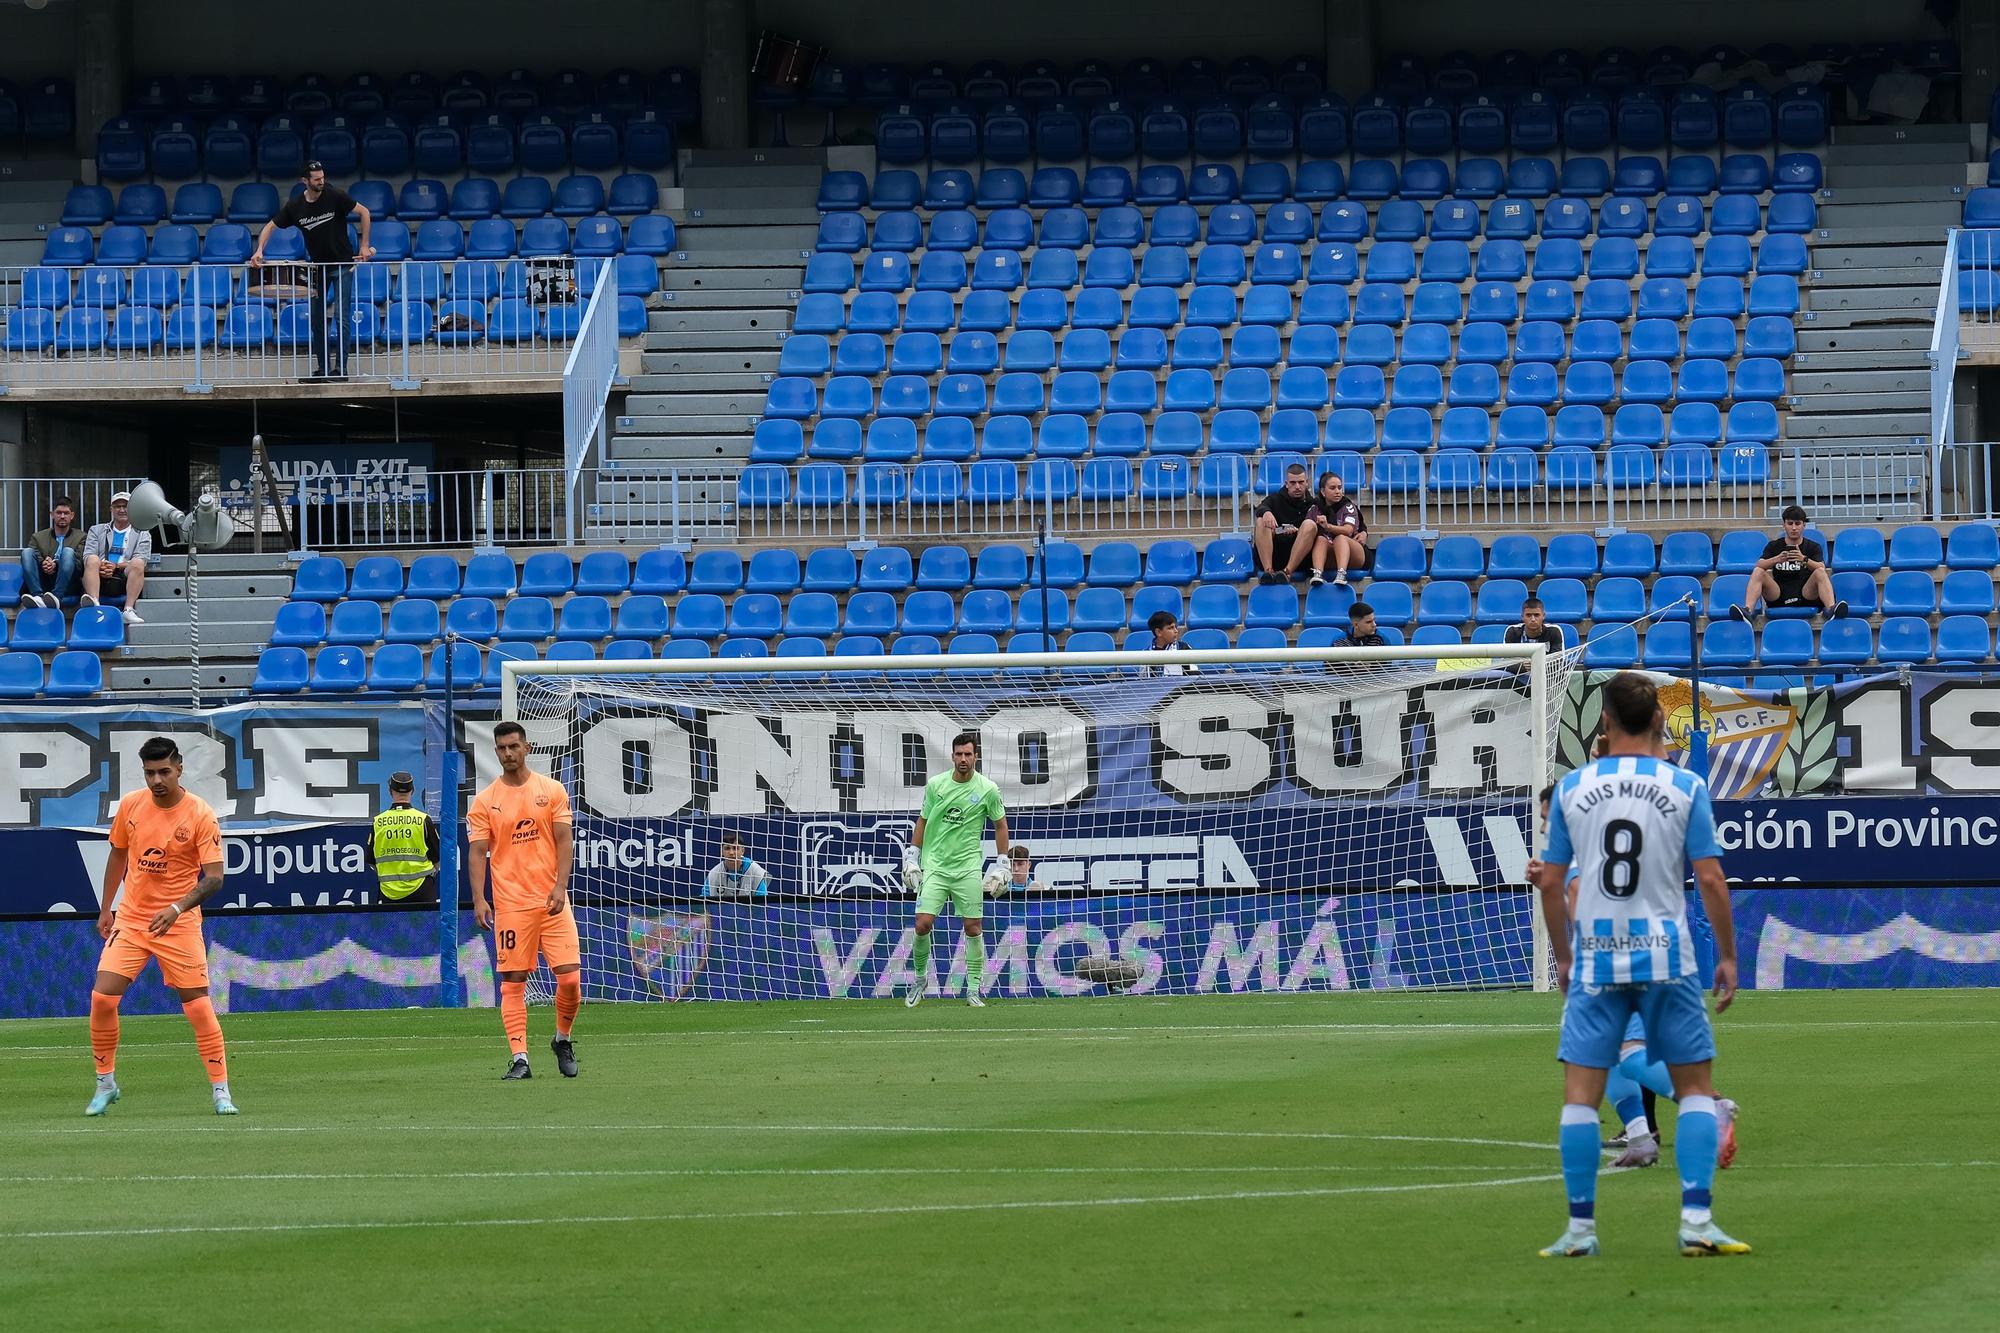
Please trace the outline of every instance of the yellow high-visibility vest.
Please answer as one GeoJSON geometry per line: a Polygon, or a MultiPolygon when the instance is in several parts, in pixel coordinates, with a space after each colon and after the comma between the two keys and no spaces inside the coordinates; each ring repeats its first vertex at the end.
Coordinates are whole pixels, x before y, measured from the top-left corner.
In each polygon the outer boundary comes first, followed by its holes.
{"type": "Polygon", "coordinates": [[[392,806],[376,816],[373,822],[373,850],[380,891],[385,899],[398,900],[415,893],[436,869],[428,854],[426,835],[428,815],[412,806],[392,806]]]}

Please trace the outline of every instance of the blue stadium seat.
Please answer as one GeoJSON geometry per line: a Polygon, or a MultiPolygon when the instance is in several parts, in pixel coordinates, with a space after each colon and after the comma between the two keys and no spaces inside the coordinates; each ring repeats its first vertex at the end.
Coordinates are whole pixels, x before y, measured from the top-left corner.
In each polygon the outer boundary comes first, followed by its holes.
{"type": "Polygon", "coordinates": [[[2000,534],[1990,525],[1964,524],[1952,529],[1947,542],[1945,563],[1951,570],[1990,570],[2000,563],[2000,534]]]}

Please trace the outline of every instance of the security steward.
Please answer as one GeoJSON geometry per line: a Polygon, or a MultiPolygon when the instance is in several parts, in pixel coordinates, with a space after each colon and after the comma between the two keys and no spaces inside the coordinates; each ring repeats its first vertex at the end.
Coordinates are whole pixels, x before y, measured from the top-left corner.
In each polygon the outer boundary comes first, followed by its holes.
{"type": "Polygon", "coordinates": [[[391,774],[388,784],[391,804],[374,818],[366,860],[376,873],[380,895],[384,902],[400,904],[438,903],[439,827],[431,815],[413,805],[414,780],[407,771],[391,774]]]}

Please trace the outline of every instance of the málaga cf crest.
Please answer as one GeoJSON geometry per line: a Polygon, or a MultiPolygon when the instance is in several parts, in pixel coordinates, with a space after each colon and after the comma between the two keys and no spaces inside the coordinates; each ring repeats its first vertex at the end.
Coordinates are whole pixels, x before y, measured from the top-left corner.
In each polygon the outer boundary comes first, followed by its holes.
{"type": "MultiPolygon", "coordinates": [[[[1727,688],[1704,685],[1702,705],[1709,731],[1709,786],[1715,799],[1747,799],[1760,790],[1769,778],[1795,722],[1795,710],[1786,704],[1751,697],[1727,688]]],[[[1660,686],[1657,699],[1665,715],[1669,759],[1685,764],[1694,713],[1692,688],[1687,680],[1675,679],[1660,686]]]]}

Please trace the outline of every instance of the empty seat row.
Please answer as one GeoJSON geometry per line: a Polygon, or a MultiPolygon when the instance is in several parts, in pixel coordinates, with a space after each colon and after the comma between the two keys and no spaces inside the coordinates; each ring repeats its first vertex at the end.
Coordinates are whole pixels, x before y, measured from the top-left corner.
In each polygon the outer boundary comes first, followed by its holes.
{"type": "Polygon", "coordinates": [[[1806,234],[1817,222],[1812,195],[1774,195],[1767,211],[1754,196],[1720,196],[1709,210],[1698,197],[1669,195],[1650,215],[1644,201],[1613,198],[1594,211],[1587,200],[1560,197],[1543,204],[1509,198],[1485,206],[1459,197],[1425,205],[1401,201],[1370,211],[1363,203],[1337,198],[1318,210],[1296,201],[1273,204],[1261,217],[1246,203],[1213,208],[1205,221],[1188,204],[1162,207],[1149,217],[1133,206],[1108,206],[1091,215],[1081,208],[1050,209],[1038,221],[1024,208],[1006,208],[981,216],[963,207],[933,213],[927,220],[912,212],[886,212],[869,221],[860,213],[838,212],[823,215],[814,244],[818,252],[1024,250],[1037,247],[1134,249],[1143,246],[1190,246],[1199,241],[1244,246],[1261,242],[1299,245],[1312,240],[1354,243],[1373,237],[1378,240],[1514,240],[1662,236],[1753,236],[1759,233],[1806,234]]]}
{"type": "Polygon", "coordinates": [[[18,651],[0,654],[0,698],[23,699],[37,697],[76,699],[94,696],[104,689],[104,672],[98,649],[70,649],[58,652],[45,664],[39,653],[18,651]]]}
{"type": "MultiPolygon", "coordinates": [[[[542,176],[520,176],[501,184],[489,178],[471,177],[447,186],[435,179],[410,180],[397,193],[384,181],[354,182],[349,191],[380,221],[399,216],[406,223],[447,217],[471,223],[496,217],[525,221],[549,215],[579,217],[602,211],[625,217],[648,213],[658,207],[657,183],[650,175],[630,174],[613,179],[608,192],[598,176],[572,176],[554,185],[542,176]]],[[[247,180],[232,186],[225,209],[221,186],[212,182],[188,182],[176,187],[170,204],[164,187],[144,182],[125,185],[114,199],[108,186],[74,185],[65,196],[61,225],[94,228],[117,224],[149,226],[164,222],[200,224],[221,220],[256,226],[274,216],[282,203],[276,184],[247,180]]]]}
{"type": "Polygon", "coordinates": [[[1496,415],[1482,407],[1450,407],[1434,418],[1428,408],[1395,407],[1380,415],[1368,408],[1336,408],[1323,419],[1313,410],[1281,407],[1266,420],[1256,409],[1225,408],[1205,422],[1199,413],[1175,409],[1150,418],[1133,411],[1110,411],[1092,420],[1079,413],[1058,412],[1033,422],[1026,416],[992,416],[976,429],[970,417],[937,416],[920,425],[909,417],[878,417],[865,427],[855,418],[822,418],[807,438],[800,421],[768,416],[758,423],[749,460],[755,463],[834,462],[910,462],[1018,461],[1033,458],[1126,457],[1159,461],[1197,455],[1309,455],[1319,450],[1363,454],[1375,449],[1425,452],[1434,447],[1482,452],[1492,448],[1544,451],[1553,446],[1658,445],[1775,444],[1780,424],[1773,404],[1744,401],[1723,412],[1712,403],[1683,403],[1666,412],[1659,404],[1628,403],[1614,410],[1574,403],[1551,413],[1540,407],[1508,407],[1496,415]]]}
{"type": "Polygon", "coordinates": [[[526,69],[511,69],[496,78],[469,69],[445,77],[419,71],[393,76],[361,71],[343,77],[310,71],[287,79],[269,74],[200,73],[183,76],[148,74],[133,76],[125,105],[134,115],[157,116],[183,112],[209,116],[234,111],[260,115],[281,111],[313,116],[335,111],[364,116],[389,110],[412,117],[441,109],[468,113],[494,108],[516,111],[547,109],[575,113],[597,105],[628,113],[650,105],[660,107],[678,121],[690,124],[698,112],[698,73],[690,67],[671,67],[653,74],[629,68],[615,69],[600,77],[581,69],[566,69],[545,77],[526,69]]]}
{"type": "Polygon", "coordinates": [[[1170,331],[1151,327],[1124,327],[1113,342],[1109,329],[1069,326],[1058,343],[1053,330],[1019,327],[1003,347],[994,334],[979,330],[957,332],[947,341],[937,333],[909,330],[890,338],[871,332],[849,332],[837,337],[797,330],[784,341],[778,375],[989,374],[1001,370],[1089,369],[1148,370],[1234,366],[1332,368],[1341,364],[1445,366],[1457,362],[1456,374],[1476,365],[1498,366],[1507,362],[1590,363],[1748,357],[1790,358],[1796,347],[1795,326],[1784,316],[1755,316],[1739,331],[1734,319],[1703,315],[1683,328],[1675,321],[1649,318],[1627,328],[1612,320],[1588,319],[1567,330],[1552,321],[1532,321],[1513,329],[1497,321],[1475,320],[1463,327],[1418,322],[1400,330],[1389,324],[1355,325],[1344,339],[1337,325],[1301,324],[1287,338],[1276,325],[1248,324],[1235,328],[1226,340],[1220,327],[1190,324],[1170,331]]]}
{"type": "Polygon", "coordinates": [[[79,607],[67,622],[61,610],[36,606],[24,606],[15,613],[10,629],[4,616],[0,616],[0,645],[15,653],[50,652],[64,647],[93,652],[111,652],[123,648],[125,641],[125,627],[119,609],[104,606],[79,607]]]}
{"type": "MultiPolygon", "coordinates": [[[[1478,267],[1463,242],[1435,242],[1419,256],[1407,242],[1378,242],[1363,256],[1345,244],[1320,245],[1305,254],[1289,243],[1258,245],[1248,257],[1235,245],[1208,244],[1196,255],[1181,247],[1153,247],[1137,260],[1131,250],[1099,247],[1084,256],[1070,249],[1039,248],[1026,261],[1018,251],[926,251],[919,260],[899,251],[870,251],[859,259],[842,252],[816,252],[808,262],[801,286],[804,293],[996,290],[1048,290],[1234,288],[1245,283],[1286,288],[1300,285],[1405,284],[1421,280],[1456,284],[1475,279],[1513,284],[1529,278],[1528,255],[1515,243],[1491,243],[1482,250],[1478,267]]],[[[1632,242],[1599,241],[1579,275],[1554,259],[1537,267],[1538,280],[1688,279],[1695,276],[1743,278],[1753,271],[1752,248],[1745,237],[1719,238],[1699,253],[1687,237],[1659,238],[1643,250],[1632,242]]],[[[1808,253],[1802,237],[1773,234],[1755,248],[1755,273],[1801,275],[1808,265],[1808,253]]]]}
{"type": "MultiPolygon", "coordinates": [[[[1279,284],[1255,284],[1240,297],[1234,287],[1219,285],[1194,288],[1184,302],[1178,288],[1140,287],[1128,298],[1118,289],[1081,288],[1072,299],[1068,288],[911,292],[807,293],[801,297],[792,322],[793,331],[806,333],[1000,331],[1016,328],[1059,330],[1066,327],[1171,329],[1187,324],[1224,329],[1238,324],[1344,326],[1350,323],[1401,326],[1413,317],[1412,298],[1399,283],[1366,284],[1354,290],[1338,283],[1317,283],[1298,290],[1279,284]]],[[[1629,279],[1587,279],[1580,294],[1570,281],[1551,279],[1533,281],[1524,295],[1483,284],[1474,288],[1470,301],[1435,290],[1423,310],[1445,325],[1479,315],[1472,323],[1511,324],[1516,318],[1565,325],[1577,320],[1681,319],[1691,317],[1792,316],[1801,306],[1799,279],[1789,273],[1766,273],[1745,284],[1737,275],[1700,278],[1691,294],[1684,278],[1646,278],[1635,294],[1629,279]]]]}
{"type": "Polygon", "coordinates": [[[130,181],[149,176],[178,181],[202,175],[226,179],[258,174],[273,177],[296,176],[308,160],[321,161],[329,173],[341,178],[362,170],[384,175],[457,172],[556,171],[564,169],[657,171],[673,165],[676,128],[660,110],[648,108],[626,113],[599,108],[570,115],[549,111],[432,112],[414,119],[393,112],[304,114],[286,111],[258,118],[228,112],[205,118],[170,113],[157,119],[127,113],[105,120],[97,133],[95,158],[100,180],[130,181]]]}
{"type": "Polygon", "coordinates": [[[892,373],[878,385],[866,374],[836,374],[821,385],[805,376],[781,376],[771,382],[763,415],[784,419],[957,416],[969,417],[1124,412],[1186,411],[1349,408],[1469,406],[1590,406],[1781,400],[1787,391],[1783,363],[1775,358],[1753,357],[1740,360],[1733,370],[1721,359],[1693,358],[1674,366],[1665,361],[1629,360],[1619,375],[1607,361],[1576,361],[1560,376],[1550,362],[1516,362],[1503,381],[1496,366],[1472,363],[1453,370],[1449,394],[1439,365],[1406,363],[1389,375],[1377,364],[1348,364],[1331,375],[1320,366],[1294,365],[1275,376],[1267,365],[1236,366],[1217,375],[1208,367],[1175,368],[1161,380],[1153,369],[1061,370],[1046,381],[1040,370],[1002,372],[990,385],[983,374],[949,373],[934,386],[924,373],[892,373]]]}
{"type": "MultiPolygon", "coordinates": [[[[371,228],[370,242],[381,261],[524,257],[609,256],[627,252],[657,256],[672,252],[676,238],[673,221],[664,214],[646,214],[630,219],[630,234],[617,218],[604,214],[578,220],[573,233],[563,218],[543,217],[529,220],[519,230],[506,218],[474,222],[469,230],[453,220],[425,221],[413,232],[403,221],[391,219],[371,228]]],[[[41,264],[52,267],[167,265],[246,262],[254,246],[246,224],[215,223],[204,237],[191,223],[163,225],[151,233],[137,225],[115,224],[96,237],[87,227],[65,226],[52,229],[45,241],[41,264]]],[[[307,258],[302,238],[294,227],[277,230],[263,253],[272,262],[300,262],[307,258]]]]}
{"type": "Polygon", "coordinates": [[[1544,157],[1518,157],[1506,166],[1492,158],[1466,158],[1455,171],[1439,158],[1413,158],[1401,165],[1383,158],[1360,158],[1350,169],[1328,158],[1302,162],[1294,179],[1289,166],[1276,162],[1251,163],[1240,176],[1229,163],[1199,164],[1190,179],[1178,166],[1154,164],[1134,173],[1115,165],[1091,167],[1081,178],[1072,167],[1045,166],[1028,175],[1013,167],[989,168],[976,180],[964,170],[937,170],[921,180],[913,170],[881,171],[872,181],[857,171],[830,171],[822,180],[818,203],[821,212],[927,210],[1094,207],[1246,203],[1412,200],[1512,198],[1531,201],[1560,195],[1583,201],[1611,194],[1646,199],[1664,194],[1709,195],[1814,194],[1824,181],[1822,163],[1813,153],[1789,153],[1772,160],[1756,154],[1729,155],[1718,164],[1707,156],[1673,158],[1664,168],[1656,156],[1569,157],[1560,168],[1544,157]]]}

